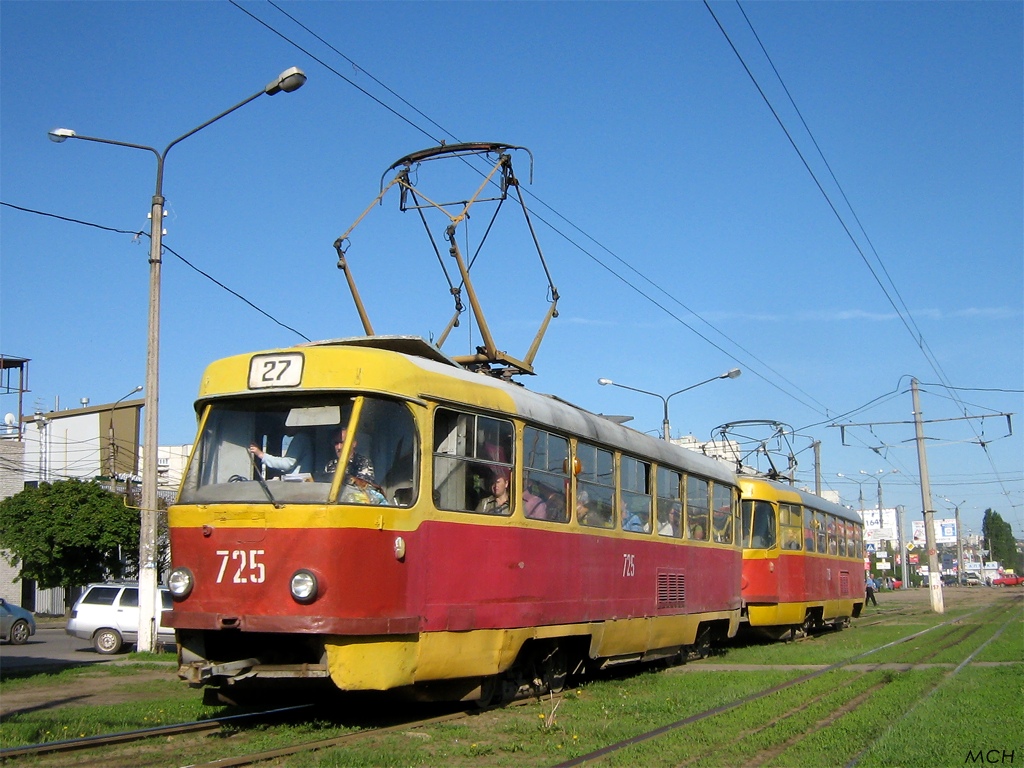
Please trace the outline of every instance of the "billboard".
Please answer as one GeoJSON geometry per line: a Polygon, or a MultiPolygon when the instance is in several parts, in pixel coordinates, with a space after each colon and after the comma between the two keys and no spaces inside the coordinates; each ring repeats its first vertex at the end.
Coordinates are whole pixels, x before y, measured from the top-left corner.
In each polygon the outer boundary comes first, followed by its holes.
{"type": "Polygon", "coordinates": [[[897,540],[896,508],[879,509],[859,511],[864,521],[865,531],[865,540],[877,542],[897,540]]]}
{"type": "MultiPolygon", "coordinates": [[[[956,522],[954,517],[953,519],[933,519],[933,525],[936,544],[955,544],[957,540],[956,522]]],[[[924,521],[913,521],[912,524],[913,530],[912,539],[914,546],[925,547],[926,543],[924,521]]]]}

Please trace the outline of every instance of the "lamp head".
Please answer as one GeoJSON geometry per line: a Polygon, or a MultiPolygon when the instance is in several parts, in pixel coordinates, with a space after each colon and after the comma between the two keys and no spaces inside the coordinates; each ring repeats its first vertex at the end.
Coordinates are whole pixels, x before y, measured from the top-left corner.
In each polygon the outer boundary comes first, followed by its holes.
{"type": "Polygon", "coordinates": [[[598,380],[598,384],[603,386],[607,385],[611,385],[615,383],[611,380],[606,378],[599,378],[598,380]]]}
{"type": "Polygon", "coordinates": [[[734,368],[723,374],[720,378],[725,378],[734,379],[740,376],[742,372],[740,368],[734,368]]]}
{"type": "Polygon", "coordinates": [[[272,95],[282,91],[290,93],[298,89],[305,83],[307,78],[304,72],[297,67],[291,67],[283,72],[273,81],[265,87],[265,93],[272,95]]]}
{"type": "Polygon", "coordinates": [[[50,140],[56,143],[60,143],[64,142],[68,138],[76,137],[75,131],[65,128],[57,128],[52,130],[48,133],[50,140]]]}

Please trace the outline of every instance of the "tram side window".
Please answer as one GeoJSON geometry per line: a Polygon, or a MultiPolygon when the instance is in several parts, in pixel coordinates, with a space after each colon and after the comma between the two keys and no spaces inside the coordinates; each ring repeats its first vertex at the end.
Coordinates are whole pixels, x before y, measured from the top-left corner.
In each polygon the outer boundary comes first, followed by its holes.
{"type": "Polygon", "coordinates": [[[622,456],[620,460],[620,478],[622,509],[622,530],[644,533],[651,533],[651,506],[652,500],[650,484],[651,477],[649,464],[627,456],[622,456]]]}
{"type": "Polygon", "coordinates": [[[823,512],[817,511],[814,514],[814,520],[816,543],[816,552],[823,554],[828,552],[826,540],[826,517],[823,512]]]}
{"type": "Polygon", "coordinates": [[[815,530],[814,511],[808,508],[804,508],[804,537],[805,551],[812,553],[815,552],[815,530]]]}
{"type": "Polygon", "coordinates": [[[687,538],[700,541],[709,539],[709,481],[697,477],[687,476],[686,483],[686,522],[687,538]]]}
{"type": "Polygon", "coordinates": [[[856,539],[857,529],[857,523],[850,521],[846,521],[847,555],[849,557],[855,557],[859,556],[857,549],[857,543],[856,539]]]}
{"type": "Polygon", "coordinates": [[[838,554],[841,556],[846,556],[847,552],[846,531],[846,522],[838,519],[836,524],[837,528],[838,554]]]}
{"type": "Polygon", "coordinates": [[[680,493],[682,475],[678,472],[659,466],[656,471],[657,507],[658,529],[659,535],[677,538],[682,538],[682,504],[680,493]]]}
{"type": "Polygon", "coordinates": [[[523,440],[524,490],[524,513],[527,517],[558,522],[568,522],[569,444],[567,439],[532,427],[525,427],[523,440]]]}
{"type": "Polygon", "coordinates": [[[770,549],[776,545],[776,525],[774,509],[771,503],[765,501],[745,500],[742,503],[742,532],[744,545],[752,549],[770,549]]]}
{"type": "Polygon", "coordinates": [[[614,478],[614,461],[612,452],[581,442],[577,444],[576,457],[580,468],[577,475],[577,521],[582,525],[605,528],[614,527],[615,509],[613,500],[615,491],[614,478]]]}
{"type": "Polygon", "coordinates": [[[855,556],[858,558],[863,558],[863,527],[859,524],[854,523],[854,535],[856,550],[855,556]]]}
{"type": "Polygon", "coordinates": [[[800,505],[780,504],[780,523],[782,548],[786,550],[797,551],[801,550],[801,509],[800,505]]]}
{"type": "Polygon", "coordinates": [[[718,543],[733,543],[734,496],[732,488],[723,484],[715,483],[712,487],[713,507],[712,526],[713,540],[718,543]]]}
{"type": "Polygon", "coordinates": [[[441,509],[472,512],[479,511],[506,515],[511,514],[511,504],[487,506],[486,500],[492,497],[496,479],[503,478],[509,482],[508,499],[515,498],[511,484],[513,461],[514,428],[512,422],[473,414],[438,408],[434,418],[433,471],[433,492],[435,504],[441,509]]]}
{"type": "Polygon", "coordinates": [[[837,555],[837,543],[836,518],[831,515],[826,515],[827,525],[827,539],[828,553],[832,555],[837,555]]]}

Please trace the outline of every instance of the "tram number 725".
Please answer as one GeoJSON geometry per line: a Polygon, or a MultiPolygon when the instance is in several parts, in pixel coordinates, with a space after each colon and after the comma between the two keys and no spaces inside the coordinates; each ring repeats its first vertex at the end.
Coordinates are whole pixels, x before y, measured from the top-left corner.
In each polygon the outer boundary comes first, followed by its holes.
{"type": "Polygon", "coordinates": [[[236,584],[255,583],[264,583],[266,575],[266,569],[264,563],[259,560],[266,552],[260,548],[251,550],[217,550],[216,555],[222,559],[216,583],[222,583],[228,568],[229,561],[237,561],[238,564],[231,581],[236,584]]]}
{"type": "Polygon", "coordinates": [[[623,553],[623,566],[622,577],[631,577],[635,576],[635,554],[623,553]]]}

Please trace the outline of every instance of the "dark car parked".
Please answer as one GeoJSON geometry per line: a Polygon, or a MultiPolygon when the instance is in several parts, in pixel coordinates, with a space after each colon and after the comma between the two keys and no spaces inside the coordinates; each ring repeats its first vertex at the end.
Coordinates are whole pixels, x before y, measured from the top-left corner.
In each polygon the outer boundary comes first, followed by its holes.
{"type": "Polygon", "coordinates": [[[0,597],[0,638],[12,644],[23,644],[36,632],[36,624],[33,614],[27,610],[9,603],[0,597]]]}

